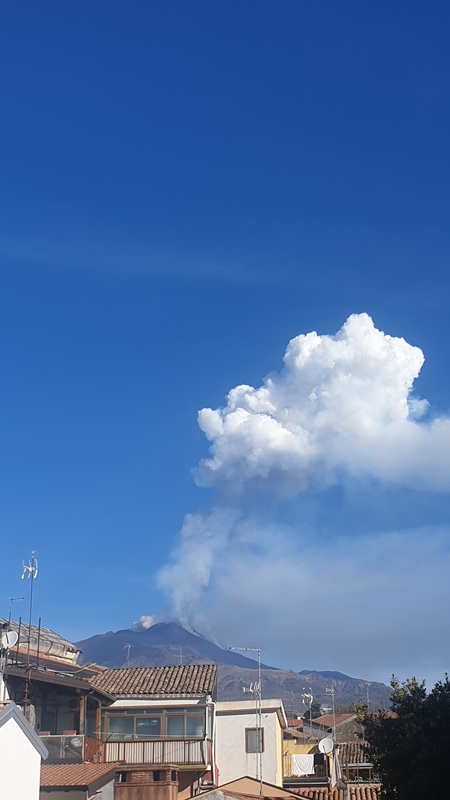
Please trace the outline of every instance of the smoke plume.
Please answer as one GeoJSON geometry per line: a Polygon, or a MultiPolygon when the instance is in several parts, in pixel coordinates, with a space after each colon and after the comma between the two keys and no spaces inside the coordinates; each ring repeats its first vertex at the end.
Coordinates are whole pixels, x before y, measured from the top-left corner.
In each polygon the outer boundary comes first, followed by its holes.
{"type": "MultiPolygon", "coordinates": [[[[370,658],[371,646],[365,635],[368,626],[379,632],[376,647],[402,641],[397,629],[405,613],[404,595],[414,587],[414,607],[421,618],[431,611],[450,564],[447,524],[438,519],[428,520],[426,503],[422,503],[416,521],[406,520],[407,509],[419,503],[419,495],[448,496],[450,485],[450,419],[430,417],[428,402],[414,395],[413,386],[425,361],[421,349],[377,329],[368,314],[351,315],[336,335],[301,334],[289,342],[281,371],[270,373],[258,388],[242,384],[229,391],[224,408],[200,410],[198,421],[210,444],[210,452],[194,472],[198,485],[218,488],[221,503],[207,512],[187,516],[169,563],[159,572],[159,585],[171,598],[178,617],[190,620],[197,629],[207,628],[213,618],[224,637],[245,629],[277,641],[279,651],[289,652],[285,643],[292,635],[291,622],[285,623],[286,607],[307,608],[314,598],[315,615],[323,615],[319,624],[303,620],[302,634],[309,647],[314,647],[316,655],[323,651],[317,625],[323,631],[327,592],[316,590],[318,570],[344,613],[334,634],[330,629],[327,640],[335,649],[328,667],[339,668],[339,640],[348,658],[352,633],[360,627],[365,657],[370,658]],[[357,525],[351,499],[336,517],[336,491],[343,487],[356,502],[360,516],[357,525]],[[432,587],[418,580],[421,559],[429,575],[435,558],[440,561],[432,587]],[[387,500],[391,515],[382,517],[377,530],[373,509],[383,508],[387,500]],[[380,628],[379,617],[388,607],[390,616],[380,628]],[[282,522],[285,505],[290,504],[290,519],[282,522]],[[267,498],[272,496],[271,516],[266,512],[267,498]],[[314,498],[321,511],[313,514],[314,498]],[[395,578],[403,594],[394,591],[395,578]]],[[[372,662],[379,656],[373,647],[372,662]]],[[[409,652],[404,640],[403,653],[409,652]]]]}

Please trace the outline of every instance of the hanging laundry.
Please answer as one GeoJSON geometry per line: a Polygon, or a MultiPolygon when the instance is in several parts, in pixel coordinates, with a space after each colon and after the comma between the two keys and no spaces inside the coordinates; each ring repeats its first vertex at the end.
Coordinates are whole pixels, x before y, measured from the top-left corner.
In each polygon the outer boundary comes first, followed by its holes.
{"type": "Polygon", "coordinates": [[[314,754],[297,754],[291,756],[291,766],[292,774],[300,776],[305,775],[314,775],[314,754]]]}

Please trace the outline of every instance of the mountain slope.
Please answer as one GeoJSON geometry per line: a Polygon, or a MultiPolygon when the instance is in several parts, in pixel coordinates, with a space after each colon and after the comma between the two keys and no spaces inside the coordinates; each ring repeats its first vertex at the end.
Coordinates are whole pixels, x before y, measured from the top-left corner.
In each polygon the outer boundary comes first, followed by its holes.
{"type": "MultiPolygon", "coordinates": [[[[203,637],[188,631],[176,622],[156,624],[146,630],[123,630],[97,635],[76,643],[82,652],[79,661],[80,665],[94,662],[107,667],[140,666],[159,666],[210,662],[219,664],[218,695],[220,700],[231,700],[242,699],[244,689],[257,680],[257,662],[237,652],[223,649],[203,637]]],[[[324,704],[330,704],[330,696],[326,690],[331,688],[333,679],[336,683],[335,688],[336,710],[347,709],[360,700],[366,702],[369,695],[370,709],[389,708],[390,689],[384,684],[355,679],[338,672],[303,671],[299,673],[289,670],[275,669],[262,664],[262,696],[268,698],[282,698],[288,715],[303,714],[307,709],[301,695],[311,687],[315,699],[324,704]]]]}
{"type": "Polygon", "coordinates": [[[136,630],[129,629],[97,635],[76,643],[82,653],[79,659],[80,664],[94,662],[110,667],[122,667],[127,665],[127,652],[130,645],[128,664],[132,666],[189,664],[201,661],[238,666],[244,668],[254,668],[256,664],[255,660],[246,657],[237,652],[223,649],[203,637],[190,632],[175,622],[156,624],[145,630],[136,630]]]}

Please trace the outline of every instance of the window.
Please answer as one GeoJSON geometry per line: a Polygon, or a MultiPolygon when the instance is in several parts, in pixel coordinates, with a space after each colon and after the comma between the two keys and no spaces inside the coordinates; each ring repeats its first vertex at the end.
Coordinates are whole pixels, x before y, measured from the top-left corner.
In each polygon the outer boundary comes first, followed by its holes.
{"type": "Polygon", "coordinates": [[[136,727],[136,738],[148,738],[159,737],[161,734],[161,717],[135,717],[136,727]]]}
{"type": "Polygon", "coordinates": [[[162,739],[166,738],[177,739],[195,738],[204,739],[205,735],[205,709],[196,707],[191,710],[187,708],[160,709],[156,710],[150,709],[115,709],[105,713],[105,734],[111,740],[138,739],[162,739]]]}
{"type": "Polygon", "coordinates": [[[133,718],[129,717],[117,717],[109,717],[109,738],[113,740],[116,739],[126,739],[133,738],[134,731],[133,718]]]}
{"type": "Polygon", "coordinates": [[[264,751],[264,730],[257,728],[246,728],[245,733],[245,737],[246,753],[259,753],[264,751]]]}
{"type": "Polygon", "coordinates": [[[204,738],[204,715],[194,715],[190,714],[186,716],[186,736],[191,737],[204,738]]]}
{"type": "Polygon", "coordinates": [[[178,738],[184,738],[184,716],[178,715],[172,715],[167,717],[167,736],[178,738]]]}

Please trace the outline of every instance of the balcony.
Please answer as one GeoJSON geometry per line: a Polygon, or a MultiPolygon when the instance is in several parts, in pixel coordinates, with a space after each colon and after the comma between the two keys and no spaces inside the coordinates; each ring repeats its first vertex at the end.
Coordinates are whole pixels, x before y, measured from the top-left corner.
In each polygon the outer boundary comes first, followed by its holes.
{"type": "Polygon", "coordinates": [[[46,764],[79,763],[86,762],[97,763],[105,763],[105,743],[100,740],[85,735],[73,734],[66,734],[64,735],[40,735],[40,739],[46,747],[49,753],[46,764]]]}
{"type": "Polygon", "coordinates": [[[129,765],[138,764],[165,765],[170,764],[175,766],[184,767],[206,768],[211,762],[211,744],[210,740],[188,739],[129,739],[131,740],[111,741],[105,741],[105,754],[104,761],[109,762],[122,762],[129,765]]]}
{"type": "Polygon", "coordinates": [[[63,735],[40,735],[40,738],[47,748],[49,753],[47,764],[78,763],[86,762],[97,763],[119,762],[129,765],[172,765],[182,767],[192,767],[206,769],[211,762],[211,741],[203,739],[137,739],[106,741],[84,735],[73,734],[63,735]]]}

